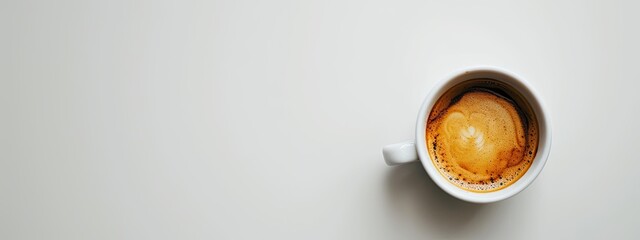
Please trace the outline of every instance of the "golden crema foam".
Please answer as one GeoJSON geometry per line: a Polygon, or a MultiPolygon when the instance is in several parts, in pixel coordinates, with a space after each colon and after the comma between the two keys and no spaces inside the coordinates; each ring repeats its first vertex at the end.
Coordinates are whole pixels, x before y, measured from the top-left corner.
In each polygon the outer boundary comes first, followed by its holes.
{"type": "Polygon", "coordinates": [[[488,192],[498,190],[506,187],[518,180],[529,168],[535,156],[538,142],[538,126],[537,121],[530,106],[516,90],[509,86],[490,79],[475,79],[464,82],[453,87],[440,97],[432,109],[427,122],[426,139],[428,151],[434,164],[442,175],[452,183],[463,189],[476,192],[488,192]]]}

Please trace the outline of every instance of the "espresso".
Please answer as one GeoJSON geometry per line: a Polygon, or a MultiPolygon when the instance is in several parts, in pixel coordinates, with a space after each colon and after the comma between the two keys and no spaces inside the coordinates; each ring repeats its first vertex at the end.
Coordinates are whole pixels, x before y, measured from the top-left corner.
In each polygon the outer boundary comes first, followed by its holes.
{"type": "Polygon", "coordinates": [[[507,187],[524,175],[531,165],[536,153],[538,142],[538,122],[531,107],[518,91],[510,86],[491,79],[472,79],[459,84],[451,88],[440,97],[432,109],[427,120],[427,125],[425,134],[428,151],[434,164],[442,175],[453,184],[465,190],[477,192],[491,192],[507,187]]]}

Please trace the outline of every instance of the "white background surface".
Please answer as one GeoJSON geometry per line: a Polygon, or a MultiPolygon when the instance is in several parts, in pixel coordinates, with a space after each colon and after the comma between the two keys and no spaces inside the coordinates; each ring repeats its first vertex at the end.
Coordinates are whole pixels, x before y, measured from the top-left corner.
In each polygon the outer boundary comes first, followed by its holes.
{"type": "Polygon", "coordinates": [[[612,1],[446,1],[239,1],[4,1],[0,5],[0,239],[440,239],[444,238],[545,239],[550,237],[639,239],[639,162],[638,58],[640,54],[639,3],[612,1]],[[478,64],[489,64],[509,69],[527,78],[544,99],[552,117],[554,142],[548,164],[537,180],[521,194],[505,201],[488,205],[467,204],[450,197],[434,185],[418,164],[395,168],[384,166],[381,146],[413,137],[414,120],[422,100],[434,83],[455,69],[478,64]]]}

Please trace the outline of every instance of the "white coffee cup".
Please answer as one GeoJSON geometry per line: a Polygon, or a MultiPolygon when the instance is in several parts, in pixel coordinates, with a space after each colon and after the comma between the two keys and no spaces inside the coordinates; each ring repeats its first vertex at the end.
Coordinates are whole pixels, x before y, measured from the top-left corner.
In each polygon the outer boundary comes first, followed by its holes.
{"type": "Polygon", "coordinates": [[[414,162],[420,160],[427,173],[434,182],[447,193],[462,200],[477,203],[487,203],[499,201],[513,196],[520,192],[533,182],[545,166],[551,148],[551,129],[549,117],[541,98],[528,82],[521,77],[504,69],[488,66],[477,66],[459,70],[437,83],[426,97],[420,109],[417,120],[414,140],[388,145],[383,148],[383,155],[387,164],[391,166],[414,162]],[[539,127],[539,142],[536,156],[527,172],[519,179],[508,187],[496,191],[483,193],[470,191],[460,188],[448,181],[440,174],[431,160],[427,151],[425,135],[427,121],[427,117],[437,100],[450,88],[464,81],[479,78],[488,78],[502,82],[511,86],[521,93],[531,106],[538,121],[539,127]]]}

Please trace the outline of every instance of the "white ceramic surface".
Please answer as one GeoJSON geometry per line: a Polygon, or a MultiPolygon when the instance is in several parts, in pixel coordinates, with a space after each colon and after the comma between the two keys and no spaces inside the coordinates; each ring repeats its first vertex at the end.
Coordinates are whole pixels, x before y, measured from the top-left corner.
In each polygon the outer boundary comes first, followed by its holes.
{"type": "Polygon", "coordinates": [[[542,100],[531,85],[520,76],[501,68],[489,66],[476,66],[462,69],[455,72],[438,82],[426,97],[419,111],[416,122],[415,139],[395,144],[388,145],[383,148],[383,156],[388,165],[400,165],[420,160],[426,171],[433,181],[446,192],[462,200],[478,203],[487,203],[499,201],[514,196],[531,184],[544,168],[550,152],[552,135],[549,117],[542,100]],[[539,122],[539,146],[538,151],[529,170],[519,179],[509,186],[500,190],[486,193],[470,192],[457,187],[445,179],[434,166],[426,149],[426,140],[424,136],[426,129],[426,118],[436,101],[450,88],[464,81],[478,78],[487,78],[496,80],[511,86],[521,93],[531,106],[539,122]]]}
{"type": "Polygon", "coordinates": [[[638,57],[640,53],[640,1],[598,0],[535,1],[329,0],[190,0],[174,1],[152,0],[3,0],[0,7],[0,240],[60,239],[65,240],[216,239],[329,239],[333,240],[444,239],[538,240],[543,239],[640,239],[640,190],[638,186],[640,125],[638,57]],[[539,91],[553,120],[553,150],[544,169],[532,184],[514,197],[490,204],[474,204],[452,197],[433,182],[419,162],[388,168],[379,149],[386,144],[414,138],[417,110],[438,81],[458,68],[480,64],[504,67],[525,77],[539,91]]]}

